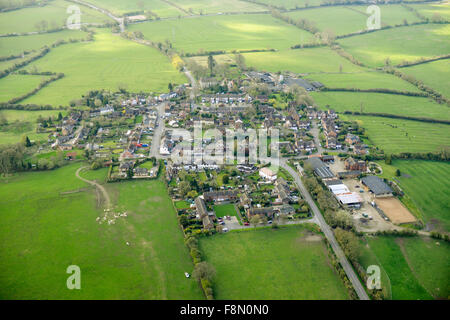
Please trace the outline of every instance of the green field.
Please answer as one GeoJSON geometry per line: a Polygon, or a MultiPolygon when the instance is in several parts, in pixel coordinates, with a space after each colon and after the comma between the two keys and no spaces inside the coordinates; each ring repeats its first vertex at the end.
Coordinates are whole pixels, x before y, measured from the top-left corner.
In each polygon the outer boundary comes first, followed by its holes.
{"type": "Polygon", "coordinates": [[[277,52],[272,52],[250,53],[244,54],[247,66],[256,68],[257,69],[271,72],[286,71],[291,71],[297,73],[318,73],[329,72],[336,73],[340,71],[340,66],[342,66],[342,72],[360,72],[366,70],[353,64],[340,56],[329,48],[321,47],[319,48],[314,48],[291,50],[284,50],[277,52]]]}
{"type": "Polygon", "coordinates": [[[122,15],[126,13],[130,13],[142,11],[150,11],[156,14],[161,18],[168,17],[184,16],[185,13],[172,6],[161,0],[151,0],[133,1],[111,0],[92,0],[88,2],[108,10],[117,15],[122,15]]]}
{"type": "Polygon", "coordinates": [[[50,104],[55,106],[66,105],[73,99],[79,99],[90,90],[105,89],[118,90],[119,86],[136,92],[140,91],[151,92],[165,92],[169,82],[181,84],[187,82],[185,77],[172,66],[166,57],[161,54],[155,49],[126,40],[118,36],[103,32],[97,33],[94,42],[69,44],[53,49],[49,54],[26,67],[28,69],[36,67],[42,71],[64,72],[65,78],[52,83],[41,90],[35,95],[27,99],[22,103],[50,104]]]}
{"type": "Polygon", "coordinates": [[[412,92],[420,92],[420,90],[415,86],[393,75],[380,72],[361,72],[357,73],[338,73],[316,74],[309,76],[308,79],[314,80],[323,83],[326,87],[333,88],[347,88],[370,89],[387,89],[412,92]]]}
{"type": "Polygon", "coordinates": [[[91,0],[89,2],[103,8],[107,9],[115,14],[120,15],[129,13],[145,11],[146,12],[150,11],[162,18],[183,16],[195,14],[197,15],[202,14],[209,14],[233,12],[255,12],[266,11],[266,8],[252,3],[236,0],[171,0],[170,4],[161,0],[147,0],[126,2],[121,0],[91,0]]]}
{"type": "Polygon", "coordinates": [[[289,9],[302,8],[310,6],[316,6],[320,5],[326,1],[323,0],[258,0],[259,3],[263,3],[263,4],[275,6],[280,8],[289,9]]]}
{"type": "Polygon", "coordinates": [[[428,226],[431,230],[436,229],[440,231],[450,231],[450,207],[448,201],[448,191],[450,187],[449,176],[450,178],[450,164],[445,162],[440,162],[417,160],[394,160],[391,166],[384,163],[380,163],[383,168],[383,177],[396,181],[411,200],[413,206],[419,210],[418,215],[428,226]],[[402,177],[395,177],[396,168],[402,173],[402,177]]]}
{"type": "Polygon", "coordinates": [[[414,76],[416,79],[421,80],[424,84],[429,86],[438,92],[446,96],[446,97],[450,97],[450,80],[448,76],[450,69],[450,60],[441,60],[418,65],[401,69],[400,71],[406,74],[414,76]]]}
{"type": "Polygon", "coordinates": [[[349,299],[348,294],[339,277],[334,271],[328,256],[326,248],[320,236],[311,233],[301,226],[292,226],[276,230],[269,228],[240,232],[233,232],[200,239],[200,246],[205,258],[216,270],[217,274],[214,286],[215,299],[250,299],[254,300],[263,299],[349,299]]]}
{"type": "Polygon", "coordinates": [[[339,112],[352,111],[361,112],[361,102],[362,104],[362,112],[369,113],[382,113],[400,115],[415,117],[420,117],[444,120],[450,120],[450,108],[444,104],[439,104],[428,98],[390,94],[355,92],[312,92],[311,95],[319,106],[324,110],[327,105],[339,112]]]}
{"type": "MultiPolygon", "coordinates": [[[[48,25],[48,29],[53,29],[65,26],[68,18],[71,14],[66,12],[68,7],[75,4],[74,3],[61,0],[54,0],[42,7],[33,7],[2,13],[0,13],[0,34],[33,32],[40,31],[37,27],[36,24],[42,21],[46,21],[48,25]]],[[[101,23],[112,22],[112,20],[99,12],[80,5],[81,15],[81,23],[101,23]]]]}
{"type": "Polygon", "coordinates": [[[382,237],[370,237],[368,240],[368,246],[363,246],[363,252],[360,263],[366,268],[375,261],[367,259],[368,255],[365,251],[371,251],[376,257],[375,265],[381,265],[382,269],[387,272],[390,282],[393,300],[408,300],[440,298],[447,299],[450,292],[450,276],[449,272],[450,262],[450,247],[448,243],[427,238],[418,237],[406,238],[382,237]]]}
{"type": "Polygon", "coordinates": [[[306,19],[314,23],[315,27],[322,31],[332,31],[336,35],[342,35],[364,30],[367,28],[366,23],[367,17],[356,10],[352,10],[346,7],[328,7],[296,11],[289,13],[290,17],[297,21],[301,19],[306,19]],[[339,16],[339,19],[335,18],[339,16]]]}
{"type": "Polygon", "coordinates": [[[184,272],[192,272],[193,266],[176,219],[176,215],[162,181],[149,181],[129,182],[108,186],[108,191],[113,197],[118,208],[128,213],[128,218],[118,218],[115,224],[98,224],[95,219],[104,212],[97,207],[94,189],[73,193],[61,193],[89,186],[75,177],[75,171],[81,164],[75,164],[50,172],[39,172],[17,175],[12,178],[0,179],[0,192],[2,196],[0,208],[0,273],[0,299],[203,299],[197,282],[185,278],[184,272]],[[81,268],[81,290],[67,290],[66,285],[66,267],[74,264],[81,268]]]}
{"type": "Polygon", "coordinates": [[[370,66],[383,66],[387,58],[391,59],[391,64],[398,64],[407,61],[415,61],[421,58],[427,58],[450,53],[450,43],[448,40],[450,33],[450,25],[437,25],[429,24],[427,25],[419,25],[383,30],[362,35],[342,39],[338,41],[344,49],[350,53],[357,59],[370,66]]]}
{"type": "Polygon", "coordinates": [[[0,115],[6,118],[8,125],[7,129],[0,127],[0,144],[11,144],[19,142],[22,136],[23,135],[27,135],[30,140],[41,141],[47,141],[49,133],[36,133],[37,119],[40,115],[45,118],[52,117],[56,117],[60,111],[64,116],[65,112],[64,110],[46,110],[32,111],[10,110],[0,110],[0,115]]]}
{"type": "Polygon", "coordinates": [[[84,39],[88,36],[85,32],[76,30],[65,30],[63,31],[35,35],[12,37],[4,37],[0,38],[0,56],[4,56],[17,55],[22,53],[25,51],[39,50],[46,45],[49,46],[60,40],[80,39],[84,39]]]}
{"type": "Polygon", "coordinates": [[[29,75],[20,75],[12,74],[0,79],[0,102],[6,102],[13,98],[20,96],[29,92],[36,88],[42,80],[48,78],[47,76],[29,75]]]}
{"type": "Polygon", "coordinates": [[[393,119],[380,117],[364,116],[345,116],[346,119],[358,120],[360,125],[364,127],[369,138],[373,144],[388,153],[414,152],[434,152],[441,151],[443,147],[450,146],[450,125],[398,119],[393,119]]]}
{"type": "Polygon", "coordinates": [[[141,30],[146,38],[153,41],[163,42],[169,40],[178,51],[188,53],[197,53],[203,51],[210,51],[223,50],[227,51],[238,50],[273,49],[286,49],[295,44],[308,42],[313,36],[307,32],[290,25],[267,14],[253,14],[251,15],[238,15],[210,16],[188,19],[168,20],[135,24],[128,27],[132,31],[141,30]]]}
{"type": "Polygon", "coordinates": [[[420,14],[424,15],[426,17],[431,19],[432,18],[437,14],[441,17],[447,20],[447,21],[450,20],[450,8],[448,2],[446,3],[439,3],[419,4],[411,5],[414,9],[418,10],[420,14]]]}
{"type": "Polygon", "coordinates": [[[255,4],[244,1],[236,0],[171,0],[171,2],[187,11],[191,11],[195,14],[211,14],[218,13],[235,12],[239,13],[246,12],[256,12],[267,11],[266,8],[255,4]]]}

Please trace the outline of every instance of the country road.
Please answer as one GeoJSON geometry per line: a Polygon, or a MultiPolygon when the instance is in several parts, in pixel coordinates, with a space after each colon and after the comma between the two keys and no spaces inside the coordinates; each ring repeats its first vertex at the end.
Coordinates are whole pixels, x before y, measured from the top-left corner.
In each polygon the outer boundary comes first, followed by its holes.
{"type": "Polygon", "coordinates": [[[370,300],[364,288],[359,279],[334,236],[333,232],[324,219],[319,209],[316,205],[309,192],[306,188],[301,180],[300,176],[297,171],[288,165],[285,159],[280,160],[280,166],[291,174],[295,181],[301,193],[304,197],[313,211],[315,219],[315,221],[320,227],[327,239],[331,245],[333,250],[337,257],[345,272],[347,276],[351,282],[360,300],[370,300]]]}
{"type": "Polygon", "coordinates": [[[94,181],[88,180],[83,178],[79,175],[80,171],[89,167],[80,167],[76,172],[76,177],[81,180],[89,184],[94,186],[101,191],[102,194],[105,201],[106,209],[110,209],[111,207],[111,201],[109,195],[106,190],[103,186],[99,184],[94,181]]]}
{"type": "Polygon", "coordinates": [[[157,107],[158,111],[158,114],[157,125],[153,134],[151,145],[150,153],[149,157],[161,158],[160,153],[160,146],[161,140],[165,127],[165,122],[163,118],[165,111],[164,112],[165,105],[166,104],[162,103],[157,107]]]}
{"type": "Polygon", "coordinates": [[[90,3],[84,1],[76,0],[70,0],[73,2],[83,5],[100,12],[106,15],[118,23],[119,23],[121,33],[125,31],[124,18],[120,18],[114,15],[109,11],[105,9],[98,7],[90,3]]]}

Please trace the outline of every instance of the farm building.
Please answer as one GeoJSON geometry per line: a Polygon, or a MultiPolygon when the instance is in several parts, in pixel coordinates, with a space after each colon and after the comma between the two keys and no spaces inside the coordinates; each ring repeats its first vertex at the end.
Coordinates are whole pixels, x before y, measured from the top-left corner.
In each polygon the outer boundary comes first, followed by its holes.
{"type": "Polygon", "coordinates": [[[314,157],[307,160],[305,161],[309,164],[310,164],[316,175],[322,179],[330,179],[335,177],[334,175],[329,168],[323,161],[316,157],[314,157]]]}
{"type": "Polygon", "coordinates": [[[376,176],[368,176],[361,179],[361,183],[368,188],[369,191],[373,193],[376,197],[388,196],[392,196],[393,191],[392,190],[382,179],[376,176]]]}
{"type": "Polygon", "coordinates": [[[335,196],[338,201],[343,205],[349,207],[360,208],[363,201],[359,194],[350,191],[348,187],[340,181],[335,179],[336,180],[325,181],[326,184],[330,190],[335,196]]]}

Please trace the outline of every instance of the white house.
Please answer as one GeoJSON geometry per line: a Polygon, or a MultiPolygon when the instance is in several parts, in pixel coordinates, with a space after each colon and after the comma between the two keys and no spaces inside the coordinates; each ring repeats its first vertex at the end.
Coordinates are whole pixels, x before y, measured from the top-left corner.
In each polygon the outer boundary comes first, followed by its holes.
{"type": "Polygon", "coordinates": [[[271,181],[275,181],[277,179],[277,175],[269,168],[267,167],[263,167],[259,172],[259,174],[263,179],[271,181]]]}

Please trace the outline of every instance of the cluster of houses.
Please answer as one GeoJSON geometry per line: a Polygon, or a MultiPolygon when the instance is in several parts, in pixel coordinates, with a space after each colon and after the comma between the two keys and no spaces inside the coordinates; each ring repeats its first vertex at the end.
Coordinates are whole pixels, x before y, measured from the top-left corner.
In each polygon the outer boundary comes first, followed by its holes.
{"type": "Polygon", "coordinates": [[[337,139],[339,131],[339,127],[340,126],[336,125],[335,119],[337,118],[337,114],[331,109],[322,115],[320,119],[326,141],[326,145],[325,145],[327,149],[342,149],[342,144],[337,139]]]}
{"type": "Polygon", "coordinates": [[[90,129],[84,127],[80,127],[81,113],[77,112],[73,112],[70,115],[63,118],[60,124],[54,126],[56,130],[48,136],[50,141],[54,137],[54,141],[51,145],[52,149],[57,149],[63,151],[71,150],[79,145],[84,143],[88,136],[90,129]]]}
{"type": "Polygon", "coordinates": [[[140,163],[136,161],[122,161],[119,165],[117,177],[115,178],[127,179],[131,178],[136,179],[153,179],[157,178],[159,171],[159,163],[157,162],[154,164],[156,165],[149,169],[144,167],[139,166],[140,163]]]}

